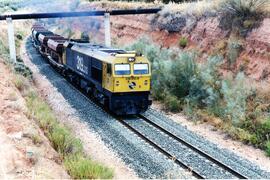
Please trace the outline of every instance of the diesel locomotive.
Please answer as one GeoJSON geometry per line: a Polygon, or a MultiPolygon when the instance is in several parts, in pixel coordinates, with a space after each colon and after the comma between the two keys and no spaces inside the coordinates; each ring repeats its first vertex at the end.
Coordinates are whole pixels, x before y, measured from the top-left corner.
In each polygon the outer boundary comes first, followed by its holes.
{"type": "Polygon", "coordinates": [[[70,81],[81,88],[89,95],[96,99],[100,103],[108,108],[109,110],[117,115],[132,115],[141,113],[147,110],[151,103],[150,98],[149,100],[151,79],[151,65],[146,57],[134,51],[127,51],[94,44],[81,40],[67,39],[48,30],[43,26],[39,24],[35,24],[32,28],[32,40],[33,44],[43,56],[65,76],[70,81]]]}

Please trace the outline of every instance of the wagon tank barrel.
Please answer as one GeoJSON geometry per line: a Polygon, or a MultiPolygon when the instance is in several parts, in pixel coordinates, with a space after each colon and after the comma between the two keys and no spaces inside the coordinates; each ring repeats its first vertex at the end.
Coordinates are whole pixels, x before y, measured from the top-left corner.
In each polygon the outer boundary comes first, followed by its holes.
{"type": "Polygon", "coordinates": [[[155,9],[139,9],[119,10],[113,10],[91,11],[71,12],[63,12],[45,13],[41,13],[21,14],[12,14],[2,15],[0,16],[0,20],[6,20],[7,18],[11,18],[14,20],[27,19],[31,19],[50,18],[56,18],[71,17],[75,17],[94,16],[104,16],[104,14],[108,13],[111,15],[125,15],[144,14],[153,14],[158,12],[162,9],[158,8],[153,8],[155,9]]]}

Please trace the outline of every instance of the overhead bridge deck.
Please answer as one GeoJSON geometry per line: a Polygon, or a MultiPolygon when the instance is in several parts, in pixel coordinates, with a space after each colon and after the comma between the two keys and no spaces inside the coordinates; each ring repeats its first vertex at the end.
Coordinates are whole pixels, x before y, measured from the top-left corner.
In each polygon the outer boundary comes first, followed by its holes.
{"type": "Polygon", "coordinates": [[[103,16],[107,13],[111,15],[125,15],[144,14],[151,14],[159,12],[162,9],[158,8],[153,8],[155,9],[139,9],[119,10],[112,10],[106,11],[108,10],[94,11],[90,11],[70,12],[63,12],[43,13],[36,13],[16,14],[10,14],[2,15],[0,16],[0,20],[6,20],[7,18],[11,18],[12,20],[29,19],[51,18],[57,18],[72,17],[76,17],[95,16],[103,16]]]}
{"type": "Polygon", "coordinates": [[[10,57],[13,62],[16,63],[16,54],[13,24],[12,21],[15,20],[31,19],[52,18],[61,18],[76,17],[97,16],[104,16],[105,38],[105,45],[109,47],[110,46],[111,46],[110,23],[110,15],[125,15],[146,14],[153,14],[158,12],[162,9],[158,8],[153,8],[155,9],[141,9],[113,10],[108,10],[90,11],[68,12],[60,12],[40,13],[36,13],[14,14],[10,14],[0,15],[0,21],[5,20],[7,21],[8,25],[8,33],[9,45],[10,57]]]}

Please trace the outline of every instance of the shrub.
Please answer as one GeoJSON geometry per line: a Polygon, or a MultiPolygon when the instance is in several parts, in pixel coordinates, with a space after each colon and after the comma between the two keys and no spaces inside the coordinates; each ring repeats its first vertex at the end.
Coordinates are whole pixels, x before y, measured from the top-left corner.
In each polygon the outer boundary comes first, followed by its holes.
{"type": "Polygon", "coordinates": [[[164,99],[164,103],[165,109],[170,111],[173,112],[179,112],[181,109],[181,103],[176,96],[175,96],[168,94],[167,94],[164,99]]]}
{"type": "Polygon", "coordinates": [[[248,96],[251,92],[249,88],[245,86],[245,78],[243,73],[239,73],[236,78],[235,80],[230,79],[224,80],[222,82],[222,87],[221,91],[223,95],[225,103],[226,103],[225,107],[225,111],[224,113],[226,114],[228,119],[235,125],[239,125],[239,123],[244,121],[246,117],[246,101],[248,96]]]}
{"type": "Polygon", "coordinates": [[[225,129],[232,139],[236,140],[243,139],[241,140],[245,139],[246,140],[249,134],[247,132],[240,128],[232,127],[227,126],[225,129]]]}
{"type": "Polygon", "coordinates": [[[26,66],[23,62],[18,62],[21,60],[19,57],[18,61],[14,66],[14,70],[19,74],[23,75],[23,76],[28,78],[32,78],[32,74],[33,74],[30,68],[26,66]]]}
{"type": "Polygon", "coordinates": [[[206,104],[215,104],[211,101],[215,101],[219,95],[216,91],[219,85],[217,70],[222,58],[216,57],[212,57],[208,59],[207,65],[200,66],[195,62],[196,54],[192,52],[188,52],[176,53],[170,50],[163,49],[148,42],[152,41],[144,39],[141,39],[126,49],[134,49],[138,52],[142,53],[148,57],[152,64],[152,94],[155,99],[159,100],[163,100],[168,94],[172,96],[178,98],[179,102],[183,102],[186,98],[190,103],[195,104],[202,106],[206,104]]]}
{"type": "Polygon", "coordinates": [[[70,154],[82,153],[82,145],[79,139],[73,137],[68,129],[55,124],[51,131],[50,129],[49,136],[49,138],[52,143],[53,147],[64,157],[70,154]]]}
{"type": "Polygon", "coordinates": [[[35,134],[31,135],[30,139],[31,138],[33,143],[37,145],[39,145],[43,142],[41,138],[38,134],[35,134]]]}
{"type": "Polygon", "coordinates": [[[269,118],[267,119],[263,122],[258,122],[256,123],[254,128],[253,130],[256,135],[258,139],[258,146],[262,148],[265,143],[266,142],[270,140],[270,118],[269,118]]]}
{"type": "Polygon", "coordinates": [[[170,92],[174,95],[179,98],[184,98],[189,95],[190,92],[191,82],[192,79],[198,70],[198,66],[195,62],[195,57],[197,56],[193,53],[188,53],[186,52],[179,55],[178,56],[175,61],[172,62],[172,67],[171,65],[170,73],[172,77],[172,79],[169,83],[170,92]]]}
{"type": "Polygon", "coordinates": [[[24,77],[18,74],[16,74],[13,78],[13,80],[12,80],[15,86],[19,91],[23,92],[28,90],[30,86],[30,84],[28,80],[24,77]]]}
{"type": "Polygon", "coordinates": [[[267,140],[265,147],[266,145],[266,152],[267,156],[269,156],[270,158],[270,139],[268,142],[267,140]]]}
{"type": "Polygon", "coordinates": [[[220,25],[223,29],[228,30],[235,30],[239,32],[241,36],[246,36],[249,31],[258,26],[263,18],[263,14],[265,13],[266,9],[265,9],[269,4],[269,0],[228,0],[223,3],[221,10],[221,16],[220,25]]]}
{"type": "Polygon", "coordinates": [[[68,157],[64,160],[64,164],[67,169],[67,170],[72,177],[76,179],[111,179],[113,176],[113,171],[110,169],[105,167],[100,164],[94,162],[88,158],[86,158],[80,154],[76,154],[68,157]]]}
{"type": "Polygon", "coordinates": [[[242,50],[242,44],[237,41],[230,40],[228,43],[228,50],[227,54],[228,60],[228,68],[231,69],[233,65],[234,66],[236,62],[236,61],[240,54],[242,50]]]}
{"type": "Polygon", "coordinates": [[[179,46],[183,48],[185,48],[186,47],[188,43],[188,39],[185,37],[181,37],[179,41],[179,46]]]}
{"type": "Polygon", "coordinates": [[[189,93],[187,97],[186,98],[192,106],[193,105],[200,107],[204,107],[205,106],[211,108],[216,106],[220,98],[220,77],[218,72],[218,68],[222,62],[220,57],[216,56],[212,57],[209,57],[206,63],[199,66],[194,74],[194,75],[190,80],[190,84],[189,93]]]}

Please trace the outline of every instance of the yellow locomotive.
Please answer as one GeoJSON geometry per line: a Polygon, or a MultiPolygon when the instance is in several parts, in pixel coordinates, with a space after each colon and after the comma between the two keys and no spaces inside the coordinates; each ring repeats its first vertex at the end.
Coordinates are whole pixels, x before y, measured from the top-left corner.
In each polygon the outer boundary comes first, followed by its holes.
{"type": "Polygon", "coordinates": [[[74,40],[67,40],[56,35],[44,32],[44,28],[33,28],[33,40],[34,44],[39,46],[39,50],[43,55],[47,56],[47,58],[53,65],[58,67],[68,79],[83,89],[101,103],[109,108],[109,110],[118,115],[125,115],[138,114],[147,110],[152,101],[149,99],[150,91],[151,69],[151,65],[146,57],[133,51],[127,51],[119,49],[110,48],[85,42],[74,40]],[[41,36],[44,38],[37,38],[41,36]]]}

